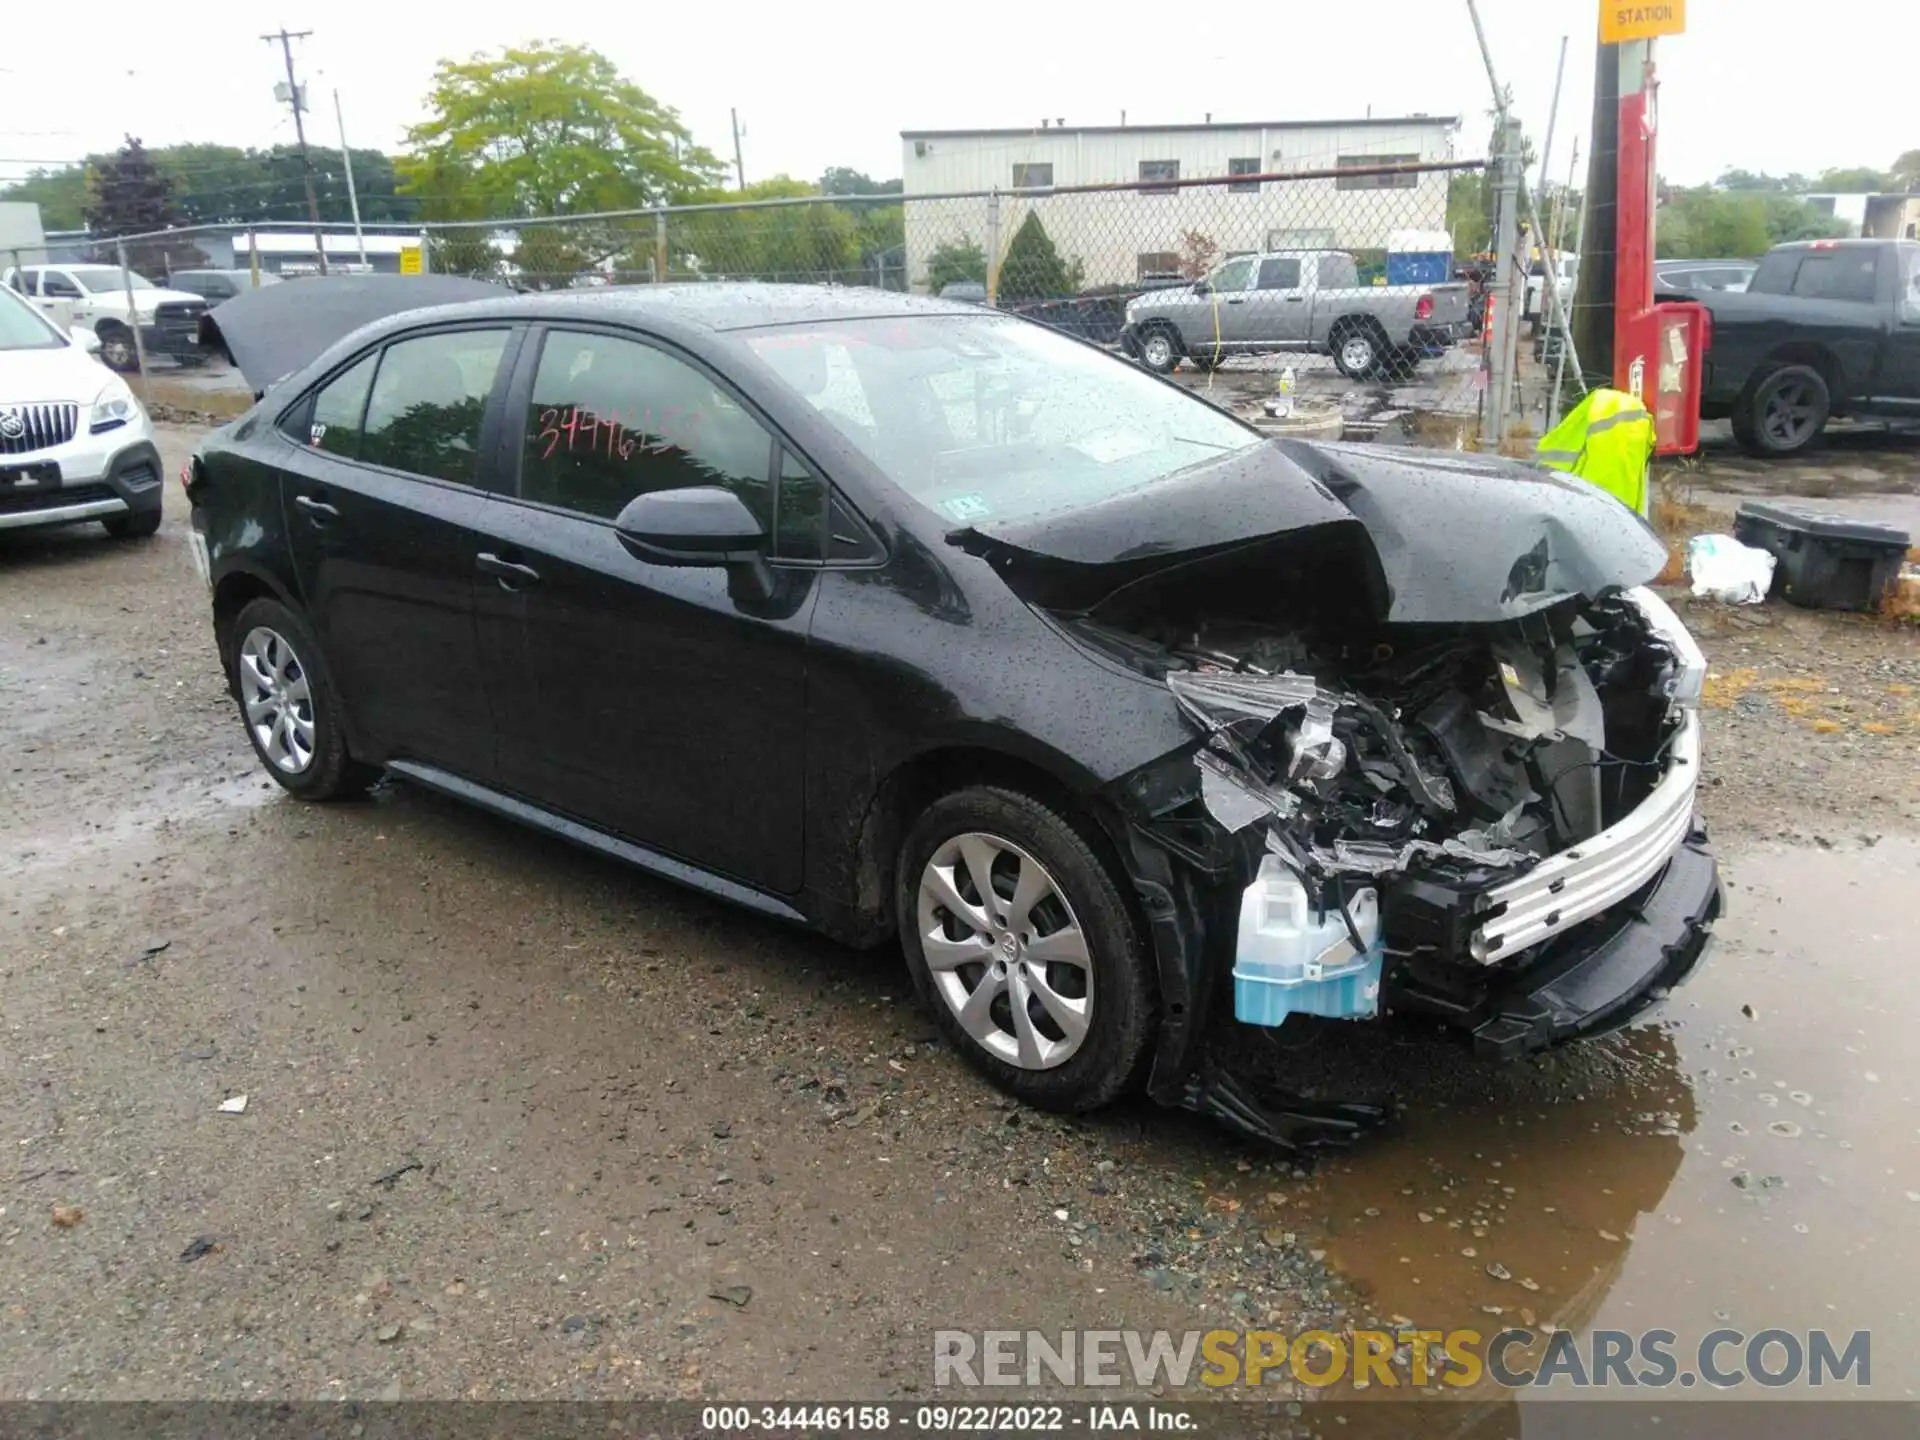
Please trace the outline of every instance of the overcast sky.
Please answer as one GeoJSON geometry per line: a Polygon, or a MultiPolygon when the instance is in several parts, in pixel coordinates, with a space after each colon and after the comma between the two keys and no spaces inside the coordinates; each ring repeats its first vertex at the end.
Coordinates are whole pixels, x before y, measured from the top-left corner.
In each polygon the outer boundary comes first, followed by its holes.
{"type": "MultiPolygon", "coordinates": [[[[338,87],[353,144],[398,149],[406,125],[418,119],[436,61],[541,36],[594,44],[646,89],[679,110],[701,143],[729,155],[729,106],[739,107],[748,180],[783,172],[807,178],[840,163],[886,178],[900,173],[900,129],[1034,125],[1045,115],[1073,123],[1162,122],[1313,119],[1423,112],[1467,116],[1458,153],[1477,158],[1484,146],[1489,89],[1463,0],[1377,0],[1353,6],[1265,4],[1185,10],[987,0],[942,4],[657,4],[601,9],[556,5],[546,25],[528,23],[538,7],[481,0],[446,5],[343,0],[301,8],[269,0],[220,14],[110,1],[88,6],[85,22],[28,27],[43,38],[64,29],[77,38],[71,54],[36,42],[0,49],[0,181],[19,178],[29,161],[63,162],[137,134],[151,145],[197,140],[255,147],[293,139],[291,119],[270,97],[281,55],[256,36],[279,25],[316,31],[295,50],[302,77],[311,84],[310,140],[336,143],[331,91],[338,87]]],[[[1911,0],[1693,0],[1689,35],[1662,41],[1661,173],[1679,183],[1707,181],[1727,167],[1813,173],[1833,165],[1887,165],[1920,142],[1914,68],[1920,61],[1920,16],[1911,0]]],[[[1553,170],[1563,178],[1575,135],[1585,144],[1597,10],[1595,0],[1481,0],[1494,60],[1537,146],[1545,129],[1560,38],[1572,35],[1553,170]]]]}

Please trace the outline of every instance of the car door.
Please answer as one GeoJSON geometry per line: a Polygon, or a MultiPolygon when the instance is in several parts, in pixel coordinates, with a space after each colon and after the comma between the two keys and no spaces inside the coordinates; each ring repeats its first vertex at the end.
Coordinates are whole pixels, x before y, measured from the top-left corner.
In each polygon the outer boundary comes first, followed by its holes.
{"type": "Polygon", "coordinates": [[[1249,303],[1256,259],[1250,255],[1228,260],[1209,275],[1209,292],[1201,297],[1201,303],[1185,312],[1182,318],[1183,336],[1189,351],[1205,355],[1217,342],[1224,348],[1245,343],[1250,335],[1249,320],[1255,309],[1249,303]]]}
{"type": "Polygon", "coordinates": [[[1266,256],[1258,262],[1246,338],[1288,347],[1304,344],[1308,340],[1311,314],[1310,297],[1303,271],[1302,256],[1266,256]]]}
{"type": "Polygon", "coordinates": [[[518,430],[518,491],[490,510],[490,540],[476,561],[488,569],[477,602],[485,647],[519,647],[522,682],[501,708],[501,784],[528,799],[765,890],[791,892],[800,888],[803,832],[806,625],[816,591],[805,561],[819,559],[819,481],[782,456],[771,430],[732,388],[686,354],[628,332],[555,327],[528,341],[510,404],[518,430]],[[720,484],[737,492],[773,538],[774,596],[759,600],[722,568],[681,568],[643,562],[622,545],[612,521],[642,492],[720,484]],[[786,521],[775,518],[776,472],[786,521]],[[803,512],[817,522],[804,531],[792,523],[803,512]]]}
{"type": "Polygon", "coordinates": [[[349,729],[367,761],[413,758],[486,782],[495,774],[495,733],[474,619],[475,553],[480,547],[479,519],[497,475],[498,394],[507,382],[517,330],[496,324],[452,327],[403,336],[359,357],[323,382],[283,421],[282,495],[296,574],[307,612],[349,713],[349,729]]]}
{"type": "Polygon", "coordinates": [[[1888,349],[1884,383],[1878,387],[1892,408],[1920,414],[1920,246],[1902,245],[1894,248],[1893,261],[1897,272],[1894,312],[1889,330],[1888,349]]]}

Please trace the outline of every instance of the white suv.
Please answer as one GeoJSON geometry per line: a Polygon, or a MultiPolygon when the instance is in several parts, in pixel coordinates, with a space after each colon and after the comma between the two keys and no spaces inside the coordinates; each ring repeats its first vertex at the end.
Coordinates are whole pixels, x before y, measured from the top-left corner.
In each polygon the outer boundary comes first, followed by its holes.
{"type": "Polygon", "coordinates": [[[152,536],[162,519],[162,465],[148,417],[124,380],[104,369],[90,352],[98,346],[91,332],[65,333],[31,304],[0,287],[0,531],[97,520],[115,537],[152,536]]]}
{"type": "Polygon", "coordinates": [[[195,294],[158,287],[136,273],[129,275],[113,264],[61,264],[10,268],[0,275],[0,283],[37,302],[63,324],[91,331],[100,341],[100,357],[110,368],[128,373],[137,369],[138,360],[132,324],[138,321],[139,339],[149,357],[163,354],[186,366],[203,363],[207,357],[198,340],[199,319],[210,308],[205,298],[195,294]]]}

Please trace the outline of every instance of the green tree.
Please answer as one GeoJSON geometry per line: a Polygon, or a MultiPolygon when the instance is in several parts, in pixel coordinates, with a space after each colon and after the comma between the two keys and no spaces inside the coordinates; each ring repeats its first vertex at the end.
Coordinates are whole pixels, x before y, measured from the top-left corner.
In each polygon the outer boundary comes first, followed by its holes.
{"type": "Polygon", "coordinates": [[[966,282],[984,285],[987,277],[987,258],[980,244],[970,238],[963,237],[958,240],[941,242],[931,253],[928,264],[927,283],[930,291],[936,295],[948,284],[966,282]]]}
{"type": "Polygon", "coordinates": [[[1903,153],[1892,165],[1888,178],[1895,190],[1910,192],[1920,192],[1920,149],[1913,149],[1903,153]]]}
{"type": "Polygon", "coordinates": [[[1886,173],[1869,167],[1827,169],[1809,187],[1814,193],[1876,193],[1889,188],[1886,173]]]}
{"type": "Polygon", "coordinates": [[[996,298],[1002,302],[1019,302],[1062,297],[1077,292],[1084,278],[1084,268],[1078,260],[1064,261],[1041,221],[1038,211],[1030,209],[1013,236],[1001,265],[996,298]]]}
{"type": "Polygon", "coordinates": [[[901,194],[904,182],[899,179],[876,182],[864,173],[847,167],[835,166],[827,169],[823,174],[818,188],[821,194],[838,197],[901,194]]]}
{"type": "Polygon", "coordinates": [[[78,230],[84,225],[88,201],[87,180],[89,166],[84,163],[56,168],[37,167],[28,171],[26,178],[0,190],[0,200],[37,204],[40,208],[42,227],[49,231],[78,230]]]}
{"type": "Polygon", "coordinates": [[[1786,193],[1759,190],[1737,191],[1702,187],[1672,191],[1657,215],[1657,254],[1662,258],[1732,258],[1760,256],[1772,245],[1792,240],[1827,238],[1845,231],[1845,224],[1786,193]]]}
{"type": "MultiPolygon", "coordinates": [[[[461,62],[441,61],[425,104],[429,118],[407,133],[409,152],[397,162],[402,193],[419,197],[424,219],[553,216],[633,208],[682,200],[718,183],[723,172],[713,154],[695,143],[677,113],[621,74],[610,60],[586,46],[533,42],[461,62]]],[[[631,241],[625,232],[590,236],[585,226],[574,233],[584,252],[615,253],[631,241]]]]}
{"type": "MultiPolygon", "coordinates": [[[[674,254],[704,276],[791,282],[858,281],[862,278],[863,252],[860,222],[853,208],[843,204],[819,203],[702,211],[670,221],[674,254]]],[[[720,205],[742,200],[807,200],[820,197],[820,186],[782,175],[750,184],[743,190],[716,192],[702,198],[720,205]]]]}
{"type": "MultiPolygon", "coordinates": [[[[174,202],[172,182],[137,138],[129,135],[119,151],[93,164],[88,171],[88,200],[84,215],[87,230],[103,238],[167,230],[182,225],[183,218],[174,202]]],[[[128,265],[143,273],[158,273],[205,263],[206,256],[187,240],[168,238],[130,242],[126,247],[128,265]]]]}
{"type": "Polygon", "coordinates": [[[1449,181],[1446,216],[1446,227],[1452,237],[1454,254],[1463,256],[1484,253],[1491,249],[1492,227],[1487,214],[1489,204],[1485,177],[1477,172],[1458,171],[1453,173],[1449,181]]]}

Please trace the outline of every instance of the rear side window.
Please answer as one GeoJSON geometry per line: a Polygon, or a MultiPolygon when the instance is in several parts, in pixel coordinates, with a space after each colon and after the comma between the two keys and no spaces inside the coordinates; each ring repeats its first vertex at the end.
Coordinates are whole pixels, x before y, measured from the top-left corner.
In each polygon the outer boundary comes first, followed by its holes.
{"type": "Polygon", "coordinates": [[[368,391],[373,377],[377,355],[369,355],[324,385],[315,395],[304,441],[311,447],[351,459],[357,456],[368,391]]]}
{"type": "Polygon", "coordinates": [[[1871,302],[1875,299],[1877,252],[1871,249],[1845,249],[1825,252],[1809,252],[1802,259],[1794,280],[1792,294],[1800,297],[1859,302],[1871,302]]]}
{"type": "Polygon", "coordinates": [[[520,497],[603,519],[613,519],[638,494],[688,487],[720,485],[737,493],[768,533],[773,534],[772,436],[724,389],[695,367],[648,344],[600,334],[554,331],[545,340],[535,378],[521,467],[520,497]]]}
{"type": "Polygon", "coordinates": [[[1910,325],[1920,325],[1920,246],[1902,246],[1902,270],[1899,313],[1901,321],[1910,325]]]}
{"type": "Polygon", "coordinates": [[[509,332],[505,329],[455,331],[406,339],[388,346],[382,354],[368,401],[359,455],[359,460],[428,477],[472,486],[478,480],[480,436],[487,401],[493,388],[509,332]]]}
{"type": "Polygon", "coordinates": [[[1356,288],[1358,284],[1357,268],[1351,256],[1343,254],[1324,254],[1317,259],[1317,282],[1320,289],[1356,288]]]}

